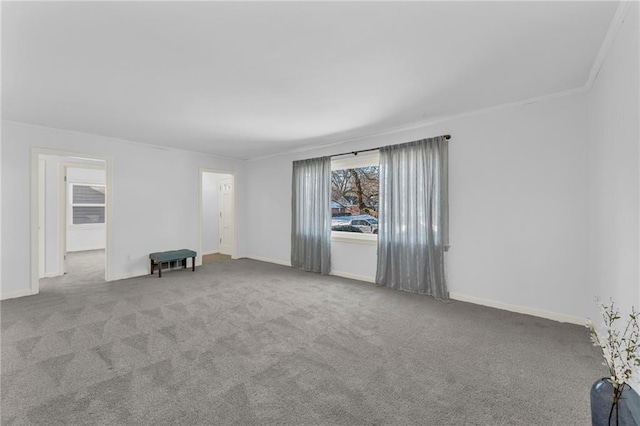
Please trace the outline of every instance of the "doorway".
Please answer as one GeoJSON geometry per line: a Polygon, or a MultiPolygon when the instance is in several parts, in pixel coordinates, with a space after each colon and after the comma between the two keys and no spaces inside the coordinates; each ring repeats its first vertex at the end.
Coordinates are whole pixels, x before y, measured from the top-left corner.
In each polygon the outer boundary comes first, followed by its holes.
{"type": "Polygon", "coordinates": [[[235,179],[233,174],[211,170],[201,169],[200,178],[200,246],[199,255],[201,264],[217,262],[236,258],[235,205],[235,179]]]}
{"type": "Polygon", "coordinates": [[[110,213],[109,202],[111,198],[110,163],[109,159],[80,154],[38,149],[33,149],[32,154],[32,171],[36,185],[32,185],[32,204],[32,228],[37,230],[36,241],[32,238],[31,251],[32,281],[31,286],[33,295],[42,290],[54,290],[61,287],[78,286],[106,282],[109,276],[108,264],[109,240],[108,234],[110,213]]]}

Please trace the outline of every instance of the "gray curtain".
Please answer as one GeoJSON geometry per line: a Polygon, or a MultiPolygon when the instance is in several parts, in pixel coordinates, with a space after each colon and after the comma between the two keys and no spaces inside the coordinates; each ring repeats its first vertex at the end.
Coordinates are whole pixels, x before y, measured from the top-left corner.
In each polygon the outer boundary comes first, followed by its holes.
{"type": "Polygon", "coordinates": [[[445,246],[448,242],[447,218],[448,212],[447,183],[448,143],[444,136],[380,148],[380,193],[377,272],[376,284],[405,291],[429,295],[441,300],[448,299],[448,293],[445,277],[444,254],[445,246]]]}
{"type": "Polygon", "coordinates": [[[330,251],[331,225],[331,157],[322,157],[293,162],[292,197],[291,263],[293,267],[304,270],[329,274],[331,266],[330,251]]]}

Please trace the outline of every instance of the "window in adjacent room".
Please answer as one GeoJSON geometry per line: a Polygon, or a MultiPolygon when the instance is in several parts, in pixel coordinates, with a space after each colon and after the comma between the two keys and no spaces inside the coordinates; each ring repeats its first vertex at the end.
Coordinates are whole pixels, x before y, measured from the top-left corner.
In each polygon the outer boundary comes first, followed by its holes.
{"type": "Polygon", "coordinates": [[[71,225],[105,224],[105,185],[74,184],[70,184],[71,188],[71,225]]]}

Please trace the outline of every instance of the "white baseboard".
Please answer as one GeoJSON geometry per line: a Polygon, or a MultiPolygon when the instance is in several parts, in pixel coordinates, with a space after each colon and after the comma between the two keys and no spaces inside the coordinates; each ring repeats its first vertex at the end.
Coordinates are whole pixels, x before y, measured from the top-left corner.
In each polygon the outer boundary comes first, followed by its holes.
{"type": "Polygon", "coordinates": [[[291,265],[290,261],[285,261],[259,256],[249,255],[245,255],[241,257],[243,257],[248,258],[254,260],[271,263],[291,267],[291,265]]]}
{"type": "Polygon", "coordinates": [[[145,275],[150,275],[148,270],[143,274],[136,272],[125,274],[115,277],[108,281],[117,281],[122,280],[139,277],[145,275]]]}
{"type": "MultiPolygon", "coordinates": [[[[150,269],[146,268],[148,269],[135,271],[115,276],[108,281],[115,281],[133,278],[147,276],[147,275],[151,276],[150,269]]],[[[162,273],[169,271],[176,270],[180,270],[184,268],[181,266],[176,266],[173,268],[164,268],[162,273]]],[[[187,269],[191,270],[191,265],[189,261],[187,269]]],[[[201,264],[196,261],[196,267],[201,266],[201,264]]],[[[156,268],[153,277],[158,275],[156,268]]]]}
{"type": "Polygon", "coordinates": [[[564,322],[583,326],[587,324],[587,319],[579,317],[529,307],[510,304],[498,301],[480,298],[452,292],[449,295],[451,299],[486,306],[518,313],[525,314],[548,319],[560,322],[564,322]]]}
{"type": "Polygon", "coordinates": [[[37,294],[37,292],[33,292],[30,287],[29,289],[15,291],[7,293],[4,293],[0,294],[0,300],[5,300],[37,294]]]}
{"type": "Polygon", "coordinates": [[[39,278],[51,278],[60,276],[65,275],[57,272],[49,272],[51,273],[46,273],[42,276],[39,278]]]}
{"type": "Polygon", "coordinates": [[[87,251],[104,250],[107,248],[104,246],[100,246],[94,247],[88,246],[90,247],[85,247],[73,249],[71,250],[67,250],[68,253],[73,253],[87,251]]]}
{"type": "MultiPolygon", "coordinates": [[[[560,322],[564,322],[583,326],[587,324],[587,319],[570,315],[558,313],[530,307],[515,305],[493,300],[475,297],[453,292],[449,293],[450,299],[481,305],[513,312],[535,316],[560,322]]],[[[341,271],[332,271],[330,275],[350,279],[367,282],[375,283],[375,278],[341,271]]],[[[284,261],[266,257],[251,255],[239,255],[238,258],[244,258],[291,267],[290,261],[284,261]]]]}
{"type": "Polygon", "coordinates": [[[210,251],[206,252],[203,252],[202,254],[203,256],[215,254],[219,254],[221,252],[217,251],[210,251]]]}
{"type": "Polygon", "coordinates": [[[367,282],[371,283],[375,283],[375,277],[372,277],[355,274],[339,271],[331,271],[330,275],[350,279],[367,282]]]}
{"type": "MultiPolygon", "coordinates": [[[[370,277],[346,272],[338,271],[331,271],[330,275],[344,278],[373,283],[375,283],[375,278],[370,277]]],[[[286,266],[291,267],[291,263],[271,258],[264,257],[260,256],[250,255],[244,255],[240,257],[248,258],[254,260],[286,266]]]]}

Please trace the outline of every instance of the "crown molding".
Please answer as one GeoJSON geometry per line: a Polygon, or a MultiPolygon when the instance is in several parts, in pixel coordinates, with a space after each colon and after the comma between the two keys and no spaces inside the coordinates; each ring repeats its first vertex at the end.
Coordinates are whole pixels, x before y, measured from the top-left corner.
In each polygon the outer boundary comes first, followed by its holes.
{"type": "MultiPolygon", "coordinates": [[[[274,154],[247,159],[248,162],[258,161],[280,156],[300,153],[320,149],[329,148],[373,137],[390,135],[443,123],[458,119],[466,118],[530,104],[543,102],[587,92],[590,90],[623,23],[627,13],[633,1],[621,1],[610,24],[602,44],[591,68],[588,78],[583,86],[518,101],[505,103],[455,114],[437,116],[407,124],[393,127],[378,131],[373,131],[363,135],[339,139],[319,145],[308,146],[274,154]]],[[[324,138],[325,142],[332,138],[324,138]]]]}
{"type": "Polygon", "coordinates": [[[583,93],[590,89],[585,85],[580,87],[517,101],[500,104],[492,106],[450,115],[433,116],[427,119],[411,123],[393,127],[378,131],[373,131],[366,134],[337,140],[320,145],[314,145],[269,155],[247,159],[248,162],[257,161],[280,156],[339,146],[344,144],[374,137],[397,134],[403,132],[431,126],[458,119],[466,118],[521,106],[538,103],[583,93]]]}
{"type": "Polygon", "coordinates": [[[593,64],[585,86],[587,90],[591,88],[597,77],[600,70],[623,23],[627,13],[633,1],[622,1],[618,6],[602,44],[593,64]]]}
{"type": "Polygon", "coordinates": [[[186,149],[135,141],[97,134],[59,128],[46,126],[4,119],[1,120],[2,124],[8,124],[20,127],[30,128],[42,130],[53,131],[61,133],[85,136],[98,137],[118,142],[143,147],[159,150],[167,150],[193,154],[205,155],[206,156],[218,159],[235,161],[239,163],[242,163],[247,160],[242,159],[217,155],[205,152],[190,150],[186,149]]]}

